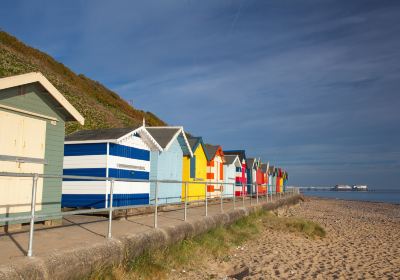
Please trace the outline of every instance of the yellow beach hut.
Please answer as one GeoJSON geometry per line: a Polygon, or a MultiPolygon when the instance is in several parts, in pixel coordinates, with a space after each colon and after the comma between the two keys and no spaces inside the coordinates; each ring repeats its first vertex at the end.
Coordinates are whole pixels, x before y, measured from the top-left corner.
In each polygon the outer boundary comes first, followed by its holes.
{"type": "Polygon", "coordinates": [[[279,187],[279,193],[282,193],[283,191],[283,173],[281,168],[278,168],[278,171],[277,184],[279,187]]]}
{"type": "MultiPolygon", "coordinates": [[[[204,143],[201,137],[188,137],[188,141],[190,146],[193,153],[193,157],[187,156],[189,155],[183,157],[183,181],[188,182],[206,182],[207,178],[207,157],[205,152],[204,143]]],[[[199,200],[204,198],[205,194],[205,184],[187,183],[187,193],[188,201],[199,200]]],[[[182,186],[182,200],[186,198],[185,183],[182,186]]]]}

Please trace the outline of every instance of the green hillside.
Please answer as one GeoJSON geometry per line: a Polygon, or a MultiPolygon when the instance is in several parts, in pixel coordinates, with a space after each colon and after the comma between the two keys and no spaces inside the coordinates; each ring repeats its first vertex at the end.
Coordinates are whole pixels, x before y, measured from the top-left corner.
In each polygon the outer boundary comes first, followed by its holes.
{"type": "MultiPolygon", "coordinates": [[[[85,118],[85,124],[84,129],[119,127],[127,127],[142,123],[143,117],[146,117],[146,122],[149,126],[166,125],[166,123],[150,112],[145,112],[132,107],[116,93],[108,89],[100,83],[89,78],[81,74],[77,75],[67,67],[53,59],[52,57],[38,50],[28,46],[6,32],[0,30],[0,77],[4,77],[31,72],[42,72],[46,77],[71,103],[85,118]]],[[[73,122],[67,124],[67,134],[82,128],[79,124],[73,122]]]]}

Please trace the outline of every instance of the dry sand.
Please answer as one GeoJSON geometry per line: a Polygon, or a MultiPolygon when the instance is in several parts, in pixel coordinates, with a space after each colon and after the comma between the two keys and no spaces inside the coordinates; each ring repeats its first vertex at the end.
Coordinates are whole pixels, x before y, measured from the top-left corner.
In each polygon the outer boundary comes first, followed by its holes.
{"type": "Polygon", "coordinates": [[[318,199],[313,198],[291,208],[280,211],[279,215],[299,217],[314,221],[323,226],[328,233],[324,239],[308,239],[302,235],[265,229],[258,240],[252,240],[245,243],[242,247],[233,249],[226,260],[208,260],[207,267],[172,272],[168,278],[175,279],[231,279],[228,275],[239,274],[235,279],[261,279],[400,279],[400,205],[393,205],[389,204],[338,200],[318,199]]]}

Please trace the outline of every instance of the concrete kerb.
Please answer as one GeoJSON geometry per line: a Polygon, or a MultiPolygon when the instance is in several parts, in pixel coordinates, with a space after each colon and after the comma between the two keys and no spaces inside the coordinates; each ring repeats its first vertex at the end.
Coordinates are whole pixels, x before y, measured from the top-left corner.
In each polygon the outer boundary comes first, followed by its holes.
{"type": "Polygon", "coordinates": [[[45,263],[43,259],[35,258],[27,259],[18,262],[18,263],[7,266],[0,267],[0,279],[50,279],[50,278],[47,272],[45,263]]]}
{"type": "Polygon", "coordinates": [[[133,235],[127,235],[120,239],[123,245],[123,254],[124,260],[132,259],[142,254],[146,250],[151,250],[159,248],[168,244],[168,234],[164,230],[160,229],[154,229],[147,232],[142,233],[133,235]]]}
{"type": "Polygon", "coordinates": [[[102,242],[71,250],[53,253],[46,257],[42,258],[33,258],[20,261],[14,265],[6,267],[0,267],[0,279],[80,279],[88,276],[93,270],[119,264],[129,259],[133,259],[147,250],[157,249],[206,232],[218,226],[226,226],[233,223],[240,218],[248,215],[261,209],[269,210],[273,210],[286,205],[296,204],[302,197],[298,195],[278,201],[250,206],[245,209],[242,208],[219,214],[181,223],[175,226],[159,229],[153,229],[143,233],[137,234],[126,235],[117,239],[106,240],[102,242]]]}
{"type": "Polygon", "coordinates": [[[90,275],[94,268],[101,268],[105,266],[110,266],[119,264],[123,262],[125,246],[120,240],[107,240],[106,242],[99,243],[92,246],[79,248],[65,252],[65,251],[50,255],[44,259],[44,263],[46,263],[46,268],[49,278],[47,279],[81,279],[90,275]]]}

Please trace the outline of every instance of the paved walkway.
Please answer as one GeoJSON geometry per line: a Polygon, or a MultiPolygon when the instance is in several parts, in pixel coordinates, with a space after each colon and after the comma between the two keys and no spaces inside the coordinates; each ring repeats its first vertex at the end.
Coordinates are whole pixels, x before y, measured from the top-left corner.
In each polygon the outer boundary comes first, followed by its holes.
{"type": "MultiPolygon", "coordinates": [[[[57,227],[47,228],[40,224],[35,225],[33,252],[33,256],[43,256],[52,251],[58,251],[82,246],[99,241],[104,240],[108,230],[108,220],[104,217],[83,215],[65,216],[62,225],[57,227]]],[[[10,233],[0,233],[0,265],[6,264],[26,257],[29,237],[29,226],[24,226],[21,231],[10,233]]],[[[117,238],[127,234],[140,233],[151,230],[154,226],[154,214],[146,214],[144,215],[132,216],[124,220],[114,220],[112,223],[112,235],[117,238]]],[[[182,207],[181,209],[158,213],[158,227],[161,228],[181,223],[184,219],[184,211],[182,207]]],[[[190,207],[187,211],[187,218],[189,221],[199,219],[205,216],[205,205],[190,207]]],[[[208,205],[208,216],[221,213],[221,208],[219,203],[208,205]]],[[[233,209],[233,201],[226,201],[223,205],[223,211],[226,212],[233,209]]],[[[240,208],[243,206],[241,198],[236,200],[236,208],[240,208]]],[[[259,197],[259,203],[266,203],[265,197],[259,197]]],[[[245,206],[250,206],[250,199],[246,197],[245,206]]],[[[252,204],[256,205],[256,199],[252,198],[252,204]]],[[[279,197],[274,196],[273,200],[276,201],[279,197]]]]}

